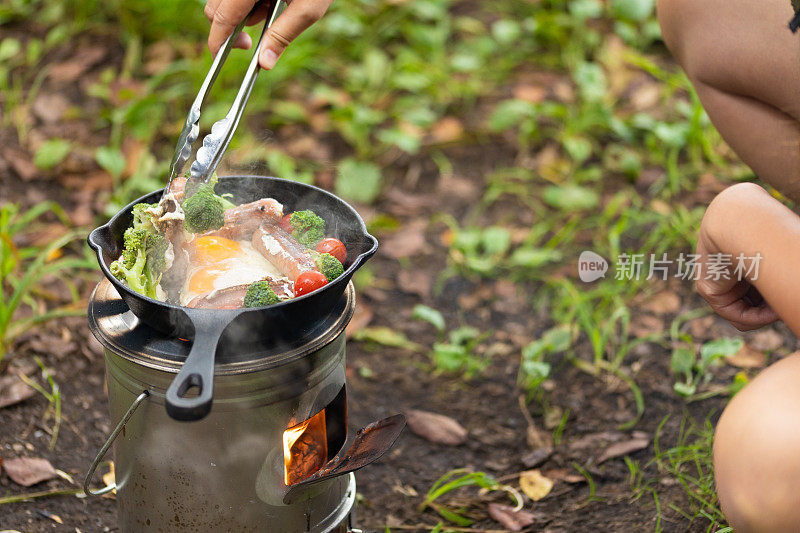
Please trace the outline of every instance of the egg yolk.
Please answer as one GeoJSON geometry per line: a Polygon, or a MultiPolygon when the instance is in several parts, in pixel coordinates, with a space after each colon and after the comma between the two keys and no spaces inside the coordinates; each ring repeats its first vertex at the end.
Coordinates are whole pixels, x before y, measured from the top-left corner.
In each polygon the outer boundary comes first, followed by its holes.
{"type": "Polygon", "coordinates": [[[201,268],[194,272],[189,281],[189,290],[196,294],[206,294],[215,290],[215,282],[221,275],[230,270],[231,266],[226,264],[217,264],[217,265],[201,268]]]}
{"type": "Polygon", "coordinates": [[[211,265],[240,254],[242,249],[240,244],[232,240],[218,236],[203,236],[195,238],[195,254],[194,258],[196,263],[211,265]]]}

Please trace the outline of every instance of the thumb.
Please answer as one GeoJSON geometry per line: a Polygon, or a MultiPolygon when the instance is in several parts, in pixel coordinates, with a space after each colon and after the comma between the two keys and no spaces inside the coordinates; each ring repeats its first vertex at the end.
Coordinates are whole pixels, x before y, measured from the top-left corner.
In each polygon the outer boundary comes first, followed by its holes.
{"type": "Polygon", "coordinates": [[[323,16],[333,0],[293,0],[273,23],[267,31],[261,44],[259,55],[259,65],[266,70],[272,69],[283,52],[292,41],[315,22],[323,16]]]}

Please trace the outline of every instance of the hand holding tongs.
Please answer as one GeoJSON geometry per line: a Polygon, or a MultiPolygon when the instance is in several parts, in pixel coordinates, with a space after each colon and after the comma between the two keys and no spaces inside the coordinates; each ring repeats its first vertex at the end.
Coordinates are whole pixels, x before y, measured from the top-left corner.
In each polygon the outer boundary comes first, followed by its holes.
{"type": "MultiPolygon", "coordinates": [[[[203,138],[203,146],[198,149],[195,160],[190,167],[191,179],[199,184],[206,183],[220,162],[238,124],[260,69],[258,63],[258,55],[264,34],[278,16],[282,0],[266,0],[269,5],[267,17],[252,58],[239,90],[229,111],[224,118],[214,123],[209,134],[203,138]]],[[[169,191],[173,180],[183,169],[191,154],[192,146],[199,134],[199,121],[202,107],[213,84],[234,43],[250,15],[237,25],[216,56],[204,81],[192,105],[179,138],[171,163],[167,189],[165,193],[169,191]]],[[[257,2],[250,14],[261,4],[257,2]]]]}

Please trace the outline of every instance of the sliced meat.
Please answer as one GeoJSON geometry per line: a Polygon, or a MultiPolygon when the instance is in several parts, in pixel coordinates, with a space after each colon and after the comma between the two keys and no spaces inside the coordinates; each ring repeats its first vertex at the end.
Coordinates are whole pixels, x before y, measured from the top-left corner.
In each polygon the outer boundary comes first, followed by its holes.
{"type": "Polygon", "coordinates": [[[318,269],[311,255],[306,248],[287,232],[275,225],[264,224],[253,233],[252,242],[254,248],[258,251],[284,275],[294,282],[301,273],[318,269]]]}
{"type": "Polygon", "coordinates": [[[225,220],[222,228],[209,234],[217,235],[235,240],[248,237],[263,223],[278,223],[283,215],[283,204],[272,198],[265,198],[228,209],[224,213],[225,220]]]}
{"type": "Polygon", "coordinates": [[[169,192],[172,193],[175,199],[178,203],[182,202],[185,192],[185,188],[187,181],[187,177],[175,177],[170,184],[169,192]]]}
{"type": "Polygon", "coordinates": [[[244,298],[247,291],[248,285],[240,285],[215,291],[209,294],[197,296],[187,303],[185,307],[196,308],[234,309],[243,307],[244,298]]]}
{"type": "MultiPolygon", "coordinates": [[[[197,296],[187,303],[186,307],[201,308],[234,309],[243,307],[245,296],[249,285],[239,285],[211,292],[208,294],[197,296]]],[[[269,279],[272,289],[281,300],[292,298],[294,295],[291,289],[290,282],[285,279],[269,279]]]]}

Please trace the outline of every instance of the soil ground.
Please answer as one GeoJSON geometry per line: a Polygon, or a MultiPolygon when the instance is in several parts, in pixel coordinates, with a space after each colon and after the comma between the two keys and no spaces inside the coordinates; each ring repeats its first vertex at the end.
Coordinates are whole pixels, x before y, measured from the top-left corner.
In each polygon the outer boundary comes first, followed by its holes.
{"type": "MultiPolygon", "coordinates": [[[[452,469],[465,468],[485,472],[512,485],[521,471],[537,468],[556,482],[550,496],[525,506],[535,517],[529,531],[654,531],[707,531],[708,521],[687,519],[677,509],[689,509],[690,501],[679,481],[650,462],[656,454],[654,436],[668,414],[658,437],[661,451],[677,444],[683,419],[715,421],[726,400],[722,397],[688,404],[673,392],[668,349],[648,342],[634,348],[627,361],[645,399],[645,414],[632,430],[616,429],[636,414],[631,391],[616,379],[590,375],[563,359],[543,387],[545,402],[521,402],[517,378],[521,348],[553,325],[524,286],[498,280],[471,281],[456,277],[446,282],[439,293],[432,290],[433,282],[447,265],[446,228],[439,222],[426,223],[435,214],[447,213],[461,220],[480,199],[491,169],[514,166],[516,151],[501,142],[446,148],[446,155],[453,166],[451,177],[440,177],[431,158],[403,156],[387,179],[390,184],[377,206],[357,206],[366,219],[386,212],[400,221],[400,230],[379,235],[383,246],[369,264],[375,280],[357,294],[362,317],[372,315],[368,325],[391,327],[428,350],[438,338],[432,326],[411,318],[412,307],[420,302],[442,311],[451,329],[466,323],[494,333],[481,349],[492,361],[486,371],[470,379],[434,372],[426,353],[350,341],[348,345],[348,414],[352,431],[387,415],[419,409],[453,417],[468,431],[467,441],[457,447],[432,443],[407,429],[389,454],[357,473],[359,498],[355,523],[365,531],[429,531],[441,518],[432,510],[419,511],[420,503],[435,480],[452,469]],[[622,456],[597,461],[610,444],[625,442],[645,434],[649,446],[627,454],[641,466],[642,478],[658,488],[660,513],[649,491],[637,494],[622,456]],[[550,413],[568,413],[559,441],[545,457],[529,441],[530,435],[548,438],[558,427],[542,408],[546,403],[550,413]],[[584,469],[591,483],[574,466],[584,469]]],[[[0,410],[0,458],[44,457],[79,483],[111,429],[105,392],[102,348],[91,336],[84,316],[50,322],[23,335],[0,367],[0,375],[15,370],[39,376],[32,357],[39,355],[62,389],[64,421],[54,450],[49,450],[51,420],[43,418],[49,404],[41,394],[0,410]]],[[[118,530],[115,500],[56,496],[0,505],[0,528],[30,533],[50,531],[91,533],[118,530]]],[[[108,186],[84,178],[81,168],[71,170],[72,180],[60,180],[56,175],[21,178],[18,165],[0,158],[0,200],[30,205],[48,199],[59,202],[86,227],[100,218],[104,206],[94,186],[107,192],[108,186]]],[[[488,502],[511,503],[503,492],[480,495],[473,486],[442,498],[449,505],[466,508],[475,521],[469,531],[506,531],[486,513],[488,502]]],[[[664,289],[673,304],[657,311],[641,301],[632,306],[634,321],[647,315],[663,328],[680,313],[702,305],[689,284],[671,284],[664,289]]],[[[710,316],[689,323],[698,342],[737,334],[731,327],[710,316]]],[[[60,478],[27,489],[13,483],[5,473],[0,474],[0,495],[78,487],[60,478]]],[[[100,278],[99,271],[76,281],[85,299],[100,278]]],[[[777,328],[783,345],[773,353],[789,353],[797,344],[785,329],[777,328]]],[[[0,128],[0,148],[17,148],[12,128],[0,128]]],[[[43,128],[40,135],[69,136],[76,124],[43,128]]],[[[720,383],[730,383],[736,369],[722,367],[715,375],[720,383]]],[[[586,340],[574,348],[578,358],[590,359],[591,348],[586,340]]],[[[497,211],[519,209],[511,202],[495,204],[485,218],[497,211]]],[[[67,96],[78,106],[85,95],[76,86],[67,96]]],[[[116,49],[106,61],[122,62],[122,53],[116,49]]],[[[97,133],[84,123],[78,130],[90,136],[97,133]]],[[[329,148],[336,153],[341,147],[332,141],[329,148]]]]}
{"type": "MultiPolygon", "coordinates": [[[[614,428],[634,414],[630,393],[616,381],[593,377],[566,363],[560,366],[548,386],[550,403],[570,412],[560,443],[548,459],[531,462],[532,448],[525,439],[529,427],[518,400],[516,352],[496,355],[484,375],[469,380],[430,372],[428,356],[396,348],[374,347],[350,340],[348,347],[349,422],[352,430],[390,414],[418,409],[444,414],[458,420],[469,432],[467,442],[454,447],[431,443],[407,429],[392,451],[377,463],[358,472],[357,524],[366,531],[382,531],[386,526],[428,530],[439,518],[430,510],[420,513],[417,506],[436,478],[454,468],[481,470],[507,482],[533,465],[557,480],[552,495],[533,505],[536,520],[531,530],[574,531],[584,527],[605,531],[645,531],[655,529],[655,505],[647,496],[634,500],[627,467],[619,457],[598,465],[594,463],[607,444],[621,438],[614,428]],[[576,479],[570,463],[586,464],[597,489],[591,501],[589,485],[576,479]]],[[[110,430],[104,386],[104,368],[100,344],[93,340],[83,317],[52,323],[47,330],[31,332],[19,342],[17,364],[37,352],[54,372],[62,389],[64,423],[54,451],[48,450],[50,424],[41,422],[47,403],[40,395],[0,411],[1,452],[4,457],[22,455],[44,457],[79,481],[110,430]]],[[[671,414],[660,435],[663,448],[676,442],[681,417],[688,413],[700,420],[710,411],[720,410],[725,402],[714,399],[688,406],[672,392],[667,351],[658,345],[646,344],[636,347],[636,379],[646,399],[646,413],[635,429],[652,436],[664,417],[671,414]]],[[[21,531],[115,531],[115,502],[111,499],[80,499],[70,495],[4,505],[0,509],[0,526],[21,531]]],[[[426,299],[451,321],[483,322],[516,351],[515,339],[533,339],[545,326],[535,314],[500,305],[487,286],[456,279],[447,283],[440,296],[426,299]]],[[[359,305],[373,312],[372,325],[393,327],[425,347],[437,340],[431,326],[409,319],[411,307],[421,299],[397,287],[401,264],[387,255],[385,246],[371,264],[380,281],[359,295],[359,305]]],[[[684,490],[651,466],[644,473],[661,480],[662,527],[669,531],[704,531],[707,524],[691,524],[667,505],[687,506],[684,490]]],[[[410,259],[412,267],[433,280],[445,263],[446,249],[429,233],[430,249],[419,257],[410,259]]],[[[53,199],[63,193],[56,185],[17,182],[4,184],[23,199],[31,188],[53,199]]],[[[487,500],[504,501],[502,494],[478,498],[475,490],[460,495],[480,513],[487,500]]],[[[0,490],[9,495],[26,491],[2,475],[0,490]]],[[[652,440],[648,448],[629,454],[644,465],[654,454],[652,440]]],[[[480,172],[465,155],[462,174],[478,181],[480,172]]],[[[689,289],[679,293],[684,308],[700,305],[689,289]]],[[[473,527],[496,531],[499,526],[484,514],[473,527]]],[[[37,485],[36,491],[67,486],[62,479],[37,485]]],[[[530,412],[540,431],[545,425],[541,412],[530,412]]],[[[455,201],[445,209],[456,213],[462,206],[455,201]]],[[[724,331],[724,325],[714,320],[710,330],[724,331]]],[[[95,278],[85,283],[84,294],[90,290],[95,278]]],[[[403,192],[413,196],[421,191],[408,189],[403,192]]],[[[416,217],[434,211],[428,206],[416,217]]],[[[518,294],[521,303],[527,305],[525,294],[518,294]]]]}

